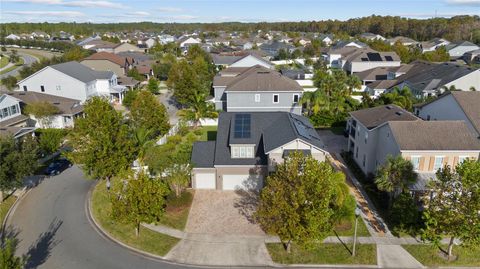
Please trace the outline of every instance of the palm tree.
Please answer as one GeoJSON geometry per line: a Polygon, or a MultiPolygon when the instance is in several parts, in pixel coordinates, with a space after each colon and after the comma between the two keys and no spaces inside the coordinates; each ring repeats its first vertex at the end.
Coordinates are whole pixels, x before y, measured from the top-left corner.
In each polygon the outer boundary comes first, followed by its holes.
{"type": "Polygon", "coordinates": [[[199,126],[202,118],[214,118],[218,117],[218,112],[214,109],[213,105],[206,102],[205,99],[205,94],[200,92],[196,92],[190,99],[190,106],[186,109],[179,111],[180,117],[187,121],[192,121],[194,126],[195,127],[199,126]]]}
{"type": "Polygon", "coordinates": [[[476,89],[473,85],[472,88],[471,86],[469,90],[472,91],[476,91],[476,89]]]}
{"type": "Polygon", "coordinates": [[[416,182],[418,177],[417,173],[413,170],[413,166],[411,162],[405,159],[401,156],[394,157],[388,156],[385,164],[379,167],[376,174],[375,180],[378,190],[389,192],[389,207],[391,208],[394,199],[402,192],[407,190],[410,185],[416,182]]]}
{"type": "Polygon", "coordinates": [[[153,131],[143,128],[138,128],[134,130],[133,135],[133,139],[135,143],[137,150],[137,159],[141,166],[143,166],[145,155],[147,150],[151,147],[154,142],[154,141],[150,139],[152,132],[153,131]]]}
{"type": "Polygon", "coordinates": [[[346,84],[348,88],[348,92],[350,96],[354,89],[360,89],[362,85],[362,83],[360,79],[355,75],[349,75],[346,80],[346,84]]]}

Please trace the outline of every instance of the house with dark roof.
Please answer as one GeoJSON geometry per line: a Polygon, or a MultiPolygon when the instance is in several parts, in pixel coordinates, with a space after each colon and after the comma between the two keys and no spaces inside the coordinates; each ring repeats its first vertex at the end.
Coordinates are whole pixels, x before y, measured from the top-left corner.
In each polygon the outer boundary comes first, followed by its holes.
{"type": "Polygon", "coordinates": [[[250,67],[258,65],[271,69],[275,69],[273,64],[254,53],[246,53],[243,55],[227,55],[211,54],[214,64],[218,67],[224,68],[233,67],[250,67]]]}
{"type": "Polygon", "coordinates": [[[397,37],[390,38],[385,40],[385,42],[391,45],[393,45],[398,42],[405,46],[410,46],[418,44],[418,42],[408,37],[400,36],[395,36],[397,37]]]}
{"type": "Polygon", "coordinates": [[[458,90],[469,91],[473,88],[480,88],[480,69],[451,63],[443,63],[439,64],[419,61],[414,64],[410,70],[395,79],[397,82],[392,86],[402,88],[407,87],[412,91],[413,95],[419,98],[431,96],[437,96],[449,89],[454,88],[458,90]]]}
{"type": "Polygon", "coordinates": [[[217,136],[215,141],[201,142],[196,142],[193,146],[191,161],[193,165],[192,174],[192,188],[201,189],[233,190],[242,189],[262,189],[264,179],[270,172],[275,171],[277,164],[282,163],[287,156],[296,150],[309,155],[320,161],[325,161],[327,153],[323,142],[307,118],[289,112],[223,112],[219,115],[217,136]]]}
{"type": "Polygon", "coordinates": [[[26,78],[18,82],[19,91],[30,92],[28,91],[42,93],[78,100],[83,103],[89,98],[95,96],[103,96],[108,98],[112,101],[117,101],[121,102],[127,88],[117,83],[117,75],[111,71],[98,71],[74,61],[48,66],[40,70],[26,78]]]}
{"type": "Polygon", "coordinates": [[[259,49],[264,52],[271,57],[274,57],[278,55],[281,50],[283,50],[288,53],[291,53],[297,49],[293,46],[293,45],[278,41],[274,41],[270,43],[265,43],[259,46],[259,49]]]}
{"type": "Polygon", "coordinates": [[[447,120],[455,120],[464,121],[475,136],[480,139],[480,91],[452,91],[446,93],[431,101],[414,107],[415,113],[418,117],[428,121],[447,120]]]}
{"type": "Polygon", "coordinates": [[[274,70],[263,67],[259,65],[249,67],[231,67],[221,71],[214,77],[213,84],[215,98],[214,99],[216,109],[231,112],[260,112],[283,111],[301,114],[302,108],[299,101],[303,93],[303,88],[295,81],[285,76],[274,70]]]}
{"type": "Polygon", "coordinates": [[[477,45],[471,42],[467,41],[463,41],[459,42],[451,43],[445,46],[451,58],[458,58],[462,57],[465,53],[472,51],[474,51],[480,49],[480,47],[477,45]]]}
{"type": "Polygon", "coordinates": [[[446,46],[450,44],[450,41],[447,40],[442,38],[435,38],[429,41],[421,42],[418,44],[421,49],[422,49],[422,53],[431,51],[435,51],[438,48],[442,46],[446,46]]]}
{"type": "Polygon", "coordinates": [[[385,36],[384,38],[382,35],[370,33],[366,32],[368,33],[361,33],[359,37],[368,41],[381,40],[385,40],[385,36]]]}
{"type": "Polygon", "coordinates": [[[480,152],[480,142],[473,134],[464,121],[424,121],[405,110],[395,105],[385,105],[351,112],[347,125],[349,135],[348,149],[357,164],[365,174],[375,174],[379,166],[384,164],[388,156],[400,156],[412,162],[414,170],[420,175],[419,182],[410,187],[412,191],[424,191],[429,178],[434,177],[437,170],[447,165],[454,167],[465,159],[478,160],[480,152]]]}

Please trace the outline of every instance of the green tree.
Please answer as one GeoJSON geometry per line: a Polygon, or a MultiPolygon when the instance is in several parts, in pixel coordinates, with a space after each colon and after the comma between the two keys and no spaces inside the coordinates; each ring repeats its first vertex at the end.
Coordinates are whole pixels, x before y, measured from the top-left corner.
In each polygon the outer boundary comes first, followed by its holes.
{"type": "Polygon", "coordinates": [[[122,101],[122,103],[126,108],[130,109],[133,102],[137,96],[139,91],[137,90],[128,90],[125,95],[122,101]]]}
{"type": "Polygon", "coordinates": [[[20,58],[18,54],[17,50],[13,49],[11,51],[11,55],[9,56],[9,60],[11,63],[15,63],[15,64],[19,62],[20,60],[20,58]]]}
{"type": "Polygon", "coordinates": [[[127,180],[114,184],[113,195],[111,195],[112,209],[112,217],[117,220],[127,223],[134,224],[136,235],[138,237],[140,229],[140,225],[142,222],[151,223],[159,221],[164,215],[166,203],[166,197],[169,193],[168,188],[164,182],[156,178],[152,179],[146,174],[141,172],[136,176],[132,174],[128,175],[127,180]]]}
{"type": "Polygon", "coordinates": [[[145,79],[145,77],[141,74],[138,72],[137,68],[134,67],[134,68],[129,69],[127,72],[127,76],[134,78],[136,80],[140,81],[144,81],[145,79]]]}
{"type": "Polygon", "coordinates": [[[94,97],[86,101],[84,108],[85,117],[80,117],[75,120],[75,126],[68,136],[69,145],[73,147],[72,151],[67,153],[67,157],[77,164],[81,164],[81,167],[85,174],[93,178],[100,179],[104,179],[108,181],[122,171],[127,169],[134,160],[135,145],[128,133],[128,128],[119,112],[115,111],[106,99],[99,97],[94,97]]]}
{"type": "Polygon", "coordinates": [[[390,200],[389,207],[391,207],[395,198],[404,191],[408,191],[408,187],[412,184],[416,182],[418,176],[413,169],[413,165],[410,161],[406,160],[401,156],[388,156],[385,164],[379,167],[376,173],[375,182],[379,190],[384,191],[389,193],[390,200]]]}
{"type": "Polygon", "coordinates": [[[38,120],[42,128],[49,128],[51,123],[51,116],[58,114],[60,112],[59,108],[52,104],[46,101],[37,101],[39,102],[34,102],[30,103],[25,107],[24,112],[25,114],[32,115],[38,120]]]}
{"type": "Polygon", "coordinates": [[[438,247],[443,236],[449,236],[450,240],[447,251],[448,257],[451,258],[455,238],[460,239],[465,246],[480,244],[480,188],[479,184],[480,174],[480,165],[479,161],[467,160],[455,167],[455,171],[447,166],[437,172],[436,179],[431,180],[429,186],[433,194],[429,200],[427,200],[425,205],[426,209],[423,214],[425,225],[423,232],[423,238],[433,241],[438,247]]]}
{"type": "Polygon", "coordinates": [[[151,92],[153,94],[158,94],[159,92],[159,84],[157,80],[153,77],[149,79],[147,86],[147,90],[151,92]]]}
{"type": "Polygon", "coordinates": [[[23,186],[23,178],[32,174],[38,166],[37,160],[38,156],[38,146],[36,140],[30,136],[26,136],[23,138],[17,140],[10,136],[0,136],[0,189],[1,193],[23,186]]]}
{"type": "Polygon", "coordinates": [[[14,238],[7,238],[1,242],[0,243],[0,268],[3,269],[23,269],[26,262],[26,261],[25,257],[21,257],[15,256],[15,252],[17,248],[17,240],[14,238]]]}
{"type": "Polygon", "coordinates": [[[75,46],[71,48],[67,50],[66,50],[62,56],[62,61],[66,62],[71,61],[80,61],[87,57],[92,53],[87,50],[86,50],[79,46],[75,46]]]}
{"type": "Polygon", "coordinates": [[[187,121],[193,121],[195,127],[199,125],[202,118],[217,118],[218,114],[215,110],[213,104],[205,102],[205,95],[201,93],[194,93],[190,100],[190,107],[179,111],[179,114],[181,118],[187,121]]]}
{"type": "Polygon", "coordinates": [[[167,82],[167,86],[171,89],[173,89],[173,95],[177,102],[183,105],[189,106],[191,101],[191,97],[196,93],[200,93],[206,96],[209,92],[209,87],[206,87],[206,82],[202,80],[202,78],[197,72],[192,65],[185,60],[181,60],[174,64],[170,70],[167,82]]]}
{"type": "Polygon", "coordinates": [[[39,134],[38,143],[41,150],[47,154],[50,154],[55,152],[60,149],[60,148],[64,141],[66,135],[66,131],[63,129],[59,129],[50,128],[46,129],[36,129],[39,134]]]}
{"type": "Polygon", "coordinates": [[[376,101],[377,104],[387,105],[389,104],[393,104],[403,108],[407,110],[412,111],[414,102],[416,101],[411,91],[408,87],[404,87],[400,90],[397,86],[390,92],[388,92],[382,93],[376,101]]]}
{"type": "Polygon", "coordinates": [[[168,131],[170,127],[169,122],[169,118],[164,105],[160,103],[154,95],[148,91],[140,91],[137,95],[131,106],[130,111],[132,124],[137,128],[142,128],[150,132],[150,139],[164,134],[168,131]]]}
{"type": "Polygon", "coordinates": [[[336,182],[344,180],[344,174],[335,171],[326,161],[321,163],[309,156],[305,157],[300,152],[295,152],[282,163],[277,165],[277,170],[266,179],[266,186],[262,189],[256,217],[267,233],[278,234],[285,248],[289,252],[292,241],[302,246],[307,246],[317,240],[321,240],[331,232],[333,225],[337,198],[336,182]]]}
{"type": "Polygon", "coordinates": [[[16,77],[10,75],[10,76],[7,77],[2,79],[1,82],[8,90],[11,90],[15,88],[17,83],[18,82],[16,77]]]}
{"type": "Polygon", "coordinates": [[[151,140],[151,135],[152,131],[141,127],[139,128],[135,128],[133,132],[134,136],[133,137],[137,151],[137,159],[140,163],[143,167],[145,155],[149,148],[154,145],[154,141],[151,140]]]}

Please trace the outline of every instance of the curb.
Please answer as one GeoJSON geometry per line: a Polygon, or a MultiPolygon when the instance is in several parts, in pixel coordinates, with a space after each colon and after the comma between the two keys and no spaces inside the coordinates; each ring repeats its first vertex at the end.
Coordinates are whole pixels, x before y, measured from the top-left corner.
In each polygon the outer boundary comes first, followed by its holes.
{"type": "Polygon", "coordinates": [[[2,224],[0,232],[1,236],[2,241],[3,239],[3,234],[5,230],[6,226],[9,221],[9,220],[14,213],[19,204],[26,196],[30,191],[33,188],[27,188],[25,187],[24,193],[17,197],[16,201],[13,204],[9,209],[6,214],[2,224]]]}

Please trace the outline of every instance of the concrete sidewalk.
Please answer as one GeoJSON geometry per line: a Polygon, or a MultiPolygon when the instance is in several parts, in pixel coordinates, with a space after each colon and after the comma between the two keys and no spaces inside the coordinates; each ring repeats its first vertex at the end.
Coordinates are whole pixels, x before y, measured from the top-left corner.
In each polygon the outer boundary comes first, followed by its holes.
{"type": "Polygon", "coordinates": [[[377,245],[377,265],[381,268],[424,268],[424,266],[419,262],[409,253],[399,245],[377,245]]]}

